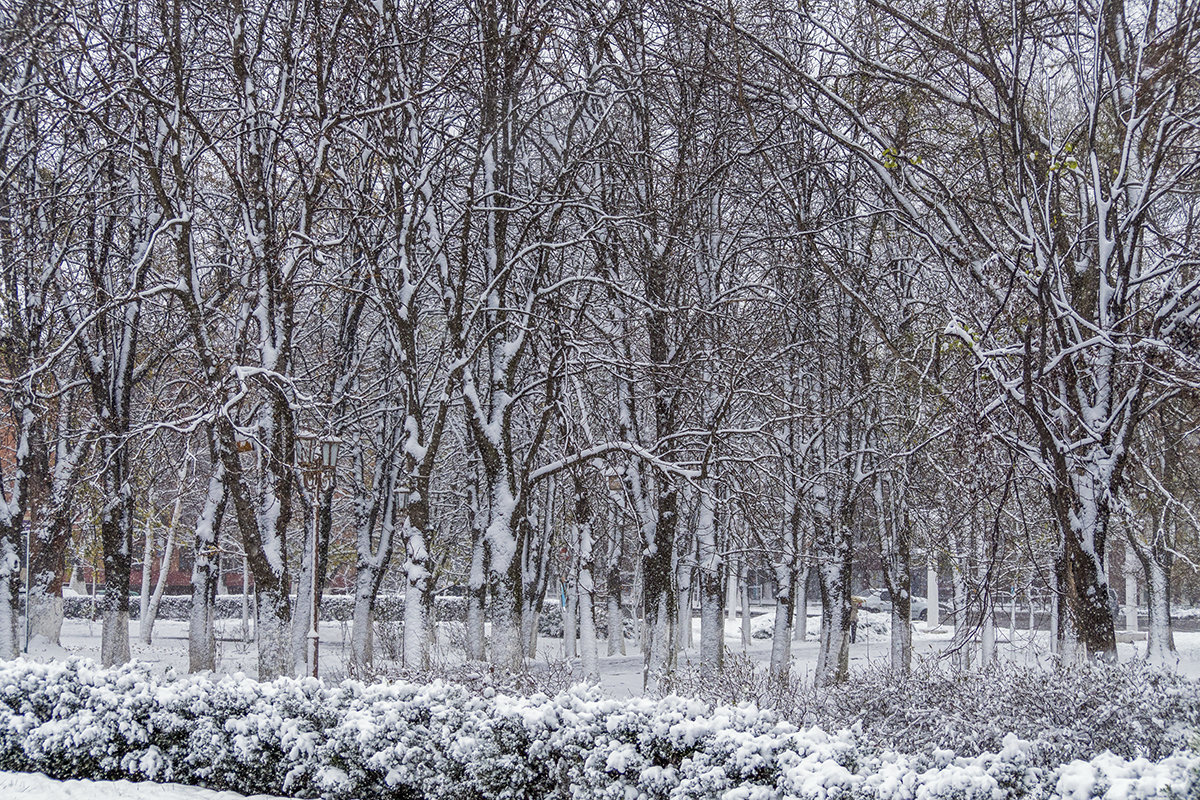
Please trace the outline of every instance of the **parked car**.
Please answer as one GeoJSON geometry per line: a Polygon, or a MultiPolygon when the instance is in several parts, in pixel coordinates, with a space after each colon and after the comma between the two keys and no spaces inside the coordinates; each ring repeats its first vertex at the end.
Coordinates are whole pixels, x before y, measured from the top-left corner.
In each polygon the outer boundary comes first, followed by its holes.
{"type": "MultiPolygon", "coordinates": [[[[873,590],[864,596],[863,609],[872,612],[890,612],[893,607],[892,598],[889,589],[884,588],[873,590]]],[[[919,596],[910,596],[910,618],[915,621],[924,621],[927,616],[927,600],[919,596]]]]}

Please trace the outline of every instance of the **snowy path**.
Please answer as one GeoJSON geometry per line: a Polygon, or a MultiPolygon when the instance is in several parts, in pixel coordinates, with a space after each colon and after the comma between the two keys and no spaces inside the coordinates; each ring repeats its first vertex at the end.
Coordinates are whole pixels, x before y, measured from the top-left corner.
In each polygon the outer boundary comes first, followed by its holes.
{"type": "MultiPolygon", "coordinates": [[[[162,784],[146,782],[73,780],[57,781],[40,774],[28,773],[0,772],[0,798],[7,800],[247,800],[247,796],[225,791],[216,791],[177,784],[162,784]]],[[[254,800],[275,800],[269,796],[254,795],[254,800]]]]}

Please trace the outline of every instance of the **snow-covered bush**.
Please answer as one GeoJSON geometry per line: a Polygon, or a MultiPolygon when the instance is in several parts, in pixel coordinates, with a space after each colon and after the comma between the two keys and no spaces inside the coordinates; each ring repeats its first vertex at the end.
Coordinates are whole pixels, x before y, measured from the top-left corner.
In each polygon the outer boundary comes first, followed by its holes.
{"type": "MultiPolygon", "coordinates": [[[[564,634],[564,610],[559,602],[554,603],[546,602],[538,618],[538,635],[554,638],[562,638],[564,634]]],[[[607,636],[608,627],[607,608],[599,604],[594,610],[596,625],[597,636],[602,637],[607,636]]],[[[636,621],[629,615],[627,609],[622,608],[622,621],[623,635],[628,639],[637,639],[636,621]]],[[[576,617],[577,625],[576,630],[578,636],[578,613],[576,617]]]]}
{"type": "MultiPolygon", "coordinates": [[[[324,595],[321,604],[321,619],[327,621],[347,621],[352,620],[354,597],[346,595],[324,595]]],[[[184,621],[190,617],[191,595],[164,595],[161,600],[157,619],[165,620],[184,621]]],[[[64,596],[64,616],[69,619],[99,619],[98,605],[91,596],[81,595],[64,596]]],[[[383,595],[378,598],[374,616],[377,621],[398,621],[403,619],[404,599],[402,595],[383,595]]],[[[434,601],[438,620],[465,620],[465,600],[460,597],[439,597],[434,601]]],[[[242,614],[242,595],[217,595],[215,599],[215,614],[217,619],[240,619],[242,614]]],[[[140,612],[140,599],[132,595],[129,599],[129,609],[132,619],[137,619],[140,612]]]]}
{"type": "Polygon", "coordinates": [[[1184,750],[1157,760],[1123,759],[1110,753],[1047,768],[1036,765],[1035,745],[1007,735],[997,752],[965,757],[945,749],[911,754],[871,746],[860,726],[828,734],[817,728],[802,730],[753,705],[717,706],[680,698],[614,700],[582,687],[554,696],[515,697],[451,683],[366,685],[351,681],[332,688],[312,679],[258,683],[241,676],[157,676],[136,664],[106,671],[85,660],[49,664],[18,661],[0,665],[0,769],[43,771],[55,776],[168,780],[248,793],[288,794],[301,797],[472,800],[479,798],[644,798],[648,800],[837,800],[1084,800],[1095,797],[1120,800],[1200,797],[1200,755],[1184,750]]]}
{"type": "Polygon", "coordinates": [[[723,671],[710,676],[697,665],[684,664],[663,685],[663,690],[718,704],[753,701],[772,709],[794,724],[832,729],[857,725],[864,744],[872,748],[928,752],[952,749],[961,756],[1001,751],[1009,733],[1031,743],[1030,757],[1043,766],[1090,758],[1109,751],[1126,758],[1162,758],[1181,747],[1193,746],[1200,733],[1200,683],[1137,663],[1121,666],[1093,663],[1057,667],[1049,672],[1043,667],[1003,664],[972,672],[954,671],[921,661],[909,677],[900,680],[882,668],[854,672],[845,684],[816,690],[804,676],[791,675],[783,681],[771,678],[765,666],[727,652],[723,671]]]}
{"type": "Polygon", "coordinates": [[[581,682],[583,676],[568,660],[554,660],[531,662],[519,671],[499,669],[489,662],[477,661],[462,662],[454,659],[441,659],[436,657],[428,669],[405,668],[397,661],[388,664],[376,664],[373,678],[417,684],[428,684],[438,681],[471,687],[474,692],[489,690],[495,693],[526,697],[536,694],[554,695],[564,692],[581,682]]]}

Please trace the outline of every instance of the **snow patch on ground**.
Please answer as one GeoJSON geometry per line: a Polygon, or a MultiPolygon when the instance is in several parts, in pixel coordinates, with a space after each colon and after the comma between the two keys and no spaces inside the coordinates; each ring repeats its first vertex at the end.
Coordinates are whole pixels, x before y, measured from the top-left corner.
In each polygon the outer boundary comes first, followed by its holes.
{"type": "Polygon", "coordinates": [[[217,791],[170,783],[163,784],[147,782],[75,780],[58,781],[37,773],[17,773],[0,771],[0,796],[8,800],[276,800],[270,796],[262,795],[247,796],[227,791],[217,791]]]}

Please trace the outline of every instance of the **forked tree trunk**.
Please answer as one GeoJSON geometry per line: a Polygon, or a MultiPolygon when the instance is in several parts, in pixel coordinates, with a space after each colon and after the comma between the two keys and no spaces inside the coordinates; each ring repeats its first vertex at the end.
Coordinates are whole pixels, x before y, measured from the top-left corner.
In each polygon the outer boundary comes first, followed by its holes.
{"type": "Polygon", "coordinates": [[[849,529],[843,525],[829,525],[827,515],[818,511],[818,529],[814,538],[815,554],[818,565],[818,576],[822,605],[818,658],[814,678],[816,686],[821,687],[833,685],[845,681],[848,675],[851,606],[850,599],[850,585],[852,554],[849,529]]]}

